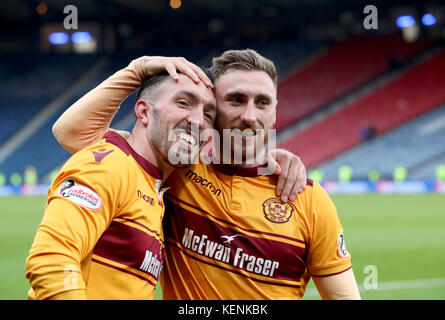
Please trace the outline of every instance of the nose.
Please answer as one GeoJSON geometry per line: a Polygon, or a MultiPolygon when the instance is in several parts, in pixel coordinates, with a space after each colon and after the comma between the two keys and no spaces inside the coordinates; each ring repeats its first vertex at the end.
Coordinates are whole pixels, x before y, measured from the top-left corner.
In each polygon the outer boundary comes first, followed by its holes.
{"type": "Polygon", "coordinates": [[[188,118],[188,122],[192,125],[195,126],[201,130],[202,128],[203,130],[204,121],[204,117],[203,110],[200,108],[195,108],[188,118]]]}
{"type": "Polygon", "coordinates": [[[253,104],[253,102],[249,102],[245,107],[240,117],[243,122],[247,124],[251,125],[256,122],[257,118],[256,120],[255,108],[253,104]]]}

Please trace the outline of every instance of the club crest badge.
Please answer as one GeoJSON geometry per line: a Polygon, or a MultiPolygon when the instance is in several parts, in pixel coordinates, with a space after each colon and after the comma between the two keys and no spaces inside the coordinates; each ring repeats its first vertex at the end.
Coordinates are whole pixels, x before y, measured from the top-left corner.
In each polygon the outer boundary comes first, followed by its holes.
{"type": "Polygon", "coordinates": [[[289,221],[294,209],[291,204],[287,203],[283,203],[279,198],[270,198],[263,203],[263,209],[266,219],[272,222],[277,223],[285,223],[289,221]]]}

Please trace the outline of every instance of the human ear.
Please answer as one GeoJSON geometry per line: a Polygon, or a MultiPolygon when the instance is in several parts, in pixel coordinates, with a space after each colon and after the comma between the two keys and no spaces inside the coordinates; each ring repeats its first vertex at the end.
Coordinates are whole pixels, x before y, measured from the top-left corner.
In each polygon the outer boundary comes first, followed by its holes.
{"type": "Polygon", "coordinates": [[[134,108],[134,112],[136,117],[144,126],[148,126],[149,120],[149,107],[150,107],[146,100],[142,99],[141,99],[137,101],[135,106],[134,108]]]}

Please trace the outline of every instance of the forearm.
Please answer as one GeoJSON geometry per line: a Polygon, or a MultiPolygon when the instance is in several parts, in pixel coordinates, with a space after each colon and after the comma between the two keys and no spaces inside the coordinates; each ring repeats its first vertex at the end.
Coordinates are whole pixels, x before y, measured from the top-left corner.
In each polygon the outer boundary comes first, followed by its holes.
{"type": "Polygon", "coordinates": [[[360,294],[352,269],[350,269],[338,275],[327,277],[313,277],[314,281],[322,299],[327,300],[361,300],[360,294]]]}
{"type": "Polygon", "coordinates": [[[145,56],[132,61],[127,67],[115,73],[80,99],[66,110],[56,122],[53,126],[53,133],[56,138],[69,152],[74,153],[101,139],[105,133],[109,130],[109,126],[116,112],[118,111],[121,104],[132,92],[140,86],[141,82],[145,77],[143,66],[145,61],[145,56]]]}

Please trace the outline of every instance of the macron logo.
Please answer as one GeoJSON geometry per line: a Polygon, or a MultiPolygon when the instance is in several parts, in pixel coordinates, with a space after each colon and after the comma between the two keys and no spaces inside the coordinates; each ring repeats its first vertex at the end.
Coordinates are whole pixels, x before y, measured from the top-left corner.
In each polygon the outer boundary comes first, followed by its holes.
{"type": "Polygon", "coordinates": [[[100,152],[92,151],[92,152],[95,158],[95,161],[100,163],[105,157],[114,151],[115,150],[111,150],[107,151],[107,149],[103,148],[102,148],[98,150],[100,152]]]}
{"type": "Polygon", "coordinates": [[[142,199],[147,203],[153,206],[155,205],[154,200],[155,199],[145,194],[141,191],[138,188],[137,192],[137,196],[142,199]]]}
{"type": "Polygon", "coordinates": [[[215,195],[219,197],[221,193],[221,189],[215,187],[212,182],[198,175],[194,172],[190,170],[188,170],[185,176],[194,182],[206,188],[215,195]]]}

